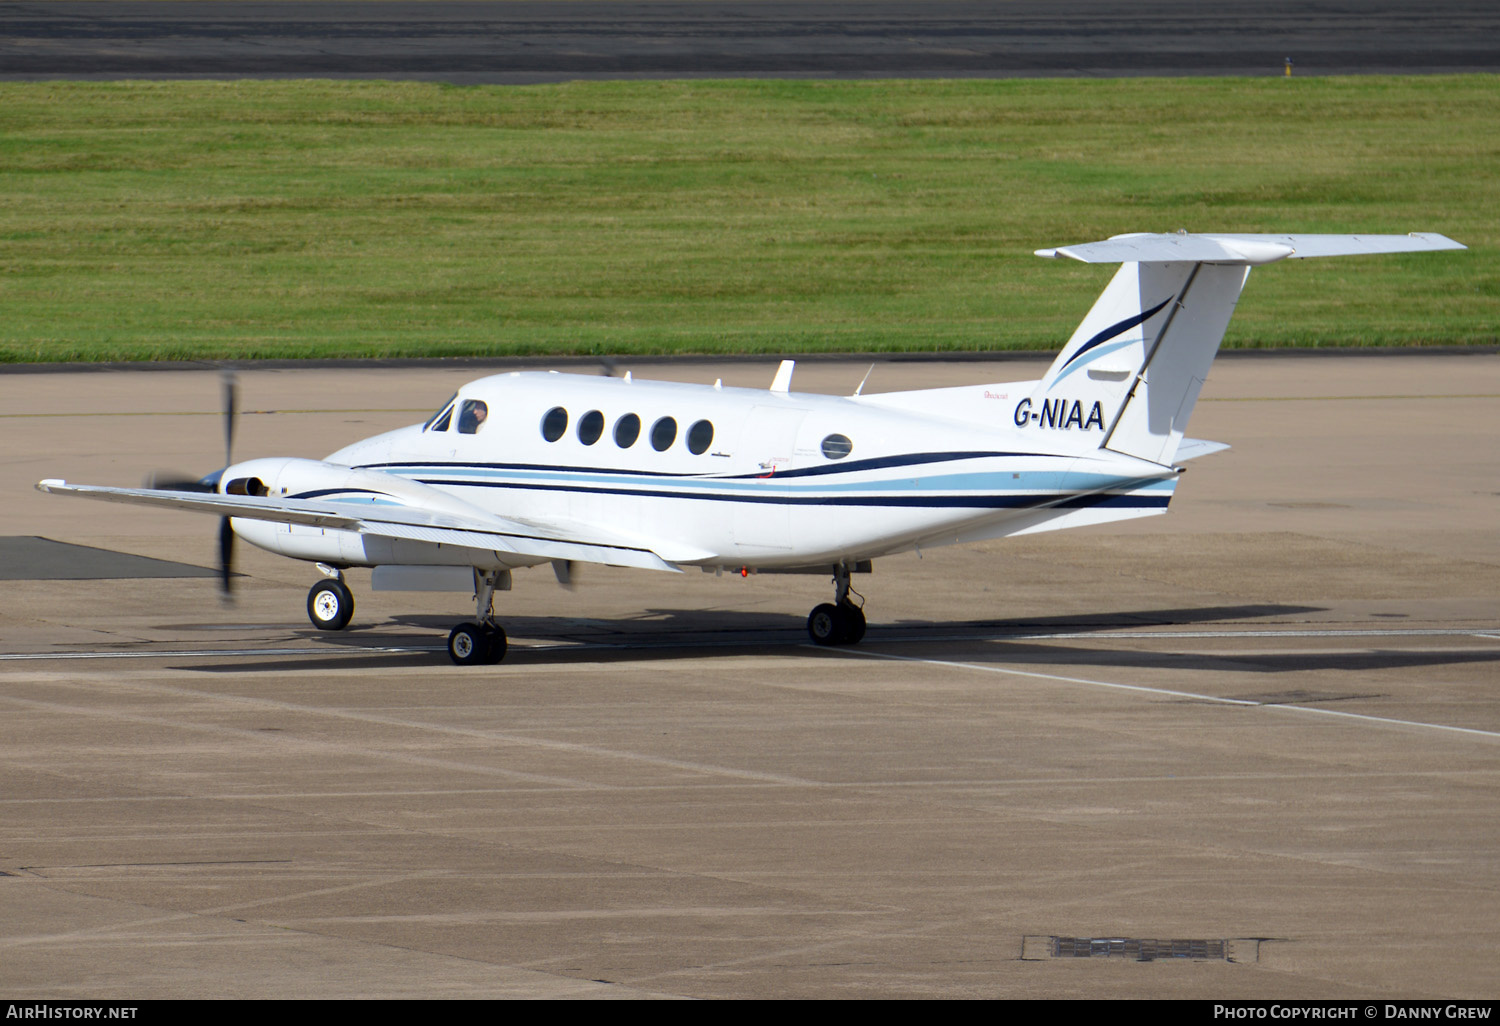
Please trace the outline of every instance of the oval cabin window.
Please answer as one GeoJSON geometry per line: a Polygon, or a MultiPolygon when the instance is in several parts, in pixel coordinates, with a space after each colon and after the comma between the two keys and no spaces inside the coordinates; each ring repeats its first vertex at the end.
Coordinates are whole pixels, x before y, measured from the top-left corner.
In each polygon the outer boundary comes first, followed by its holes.
{"type": "Polygon", "coordinates": [[[618,420],[614,432],[615,443],[622,448],[628,448],[634,445],[639,436],[641,425],[640,418],[635,414],[631,413],[625,415],[618,420]]]}
{"type": "Polygon", "coordinates": [[[580,442],[586,446],[590,446],[596,443],[602,435],[604,426],[604,417],[601,411],[593,410],[583,415],[578,422],[577,434],[580,442]]]}
{"type": "Polygon", "coordinates": [[[561,407],[554,407],[546,413],[542,421],[541,429],[544,439],[549,442],[557,442],[566,431],[569,419],[567,411],[561,407]]]}
{"type": "Polygon", "coordinates": [[[658,452],[664,451],[671,446],[676,437],[677,431],[677,425],[675,419],[668,417],[663,417],[655,422],[651,431],[651,445],[658,452]]]}
{"type": "Polygon", "coordinates": [[[713,442],[714,430],[712,423],[706,420],[699,420],[692,425],[687,434],[687,444],[690,452],[696,455],[700,455],[707,451],[713,442]]]}
{"type": "Polygon", "coordinates": [[[824,438],[821,444],[822,453],[827,459],[836,460],[847,457],[852,451],[852,442],[848,437],[841,434],[831,434],[824,438]]]}

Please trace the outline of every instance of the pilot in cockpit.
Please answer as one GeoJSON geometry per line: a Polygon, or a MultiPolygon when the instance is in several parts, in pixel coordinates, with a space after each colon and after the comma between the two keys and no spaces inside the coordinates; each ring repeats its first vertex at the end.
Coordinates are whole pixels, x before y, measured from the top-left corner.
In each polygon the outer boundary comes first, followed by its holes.
{"type": "Polygon", "coordinates": [[[480,400],[468,399],[463,401],[458,422],[458,432],[465,434],[475,434],[487,420],[487,404],[480,400]]]}

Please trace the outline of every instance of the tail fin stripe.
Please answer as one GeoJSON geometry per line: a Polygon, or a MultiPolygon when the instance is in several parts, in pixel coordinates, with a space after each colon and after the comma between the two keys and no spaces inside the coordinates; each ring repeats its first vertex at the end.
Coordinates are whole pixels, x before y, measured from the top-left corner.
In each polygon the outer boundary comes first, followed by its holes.
{"type": "Polygon", "coordinates": [[[1073,372],[1086,366],[1097,358],[1144,341],[1141,336],[1133,336],[1099,348],[1094,353],[1089,359],[1075,364],[1070,360],[1068,365],[1051,381],[1051,386],[1054,387],[1073,372]]]}
{"type": "Polygon", "coordinates": [[[1120,334],[1147,321],[1171,302],[1171,296],[1167,299],[1149,310],[1136,314],[1109,327],[1100,332],[1078,349],[1064,366],[1064,370],[1071,366],[1085,353],[1097,346],[1114,338],[1120,334]]]}

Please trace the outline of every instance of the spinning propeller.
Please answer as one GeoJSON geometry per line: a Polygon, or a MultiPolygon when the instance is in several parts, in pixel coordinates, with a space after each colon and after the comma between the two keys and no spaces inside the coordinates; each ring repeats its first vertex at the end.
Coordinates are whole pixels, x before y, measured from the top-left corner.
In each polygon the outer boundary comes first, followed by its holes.
{"type": "MultiPolygon", "coordinates": [[[[237,408],[237,384],[234,371],[228,367],[222,371],[223,421],[225,444],[224,466],[199,479],[177,473],[161,472],[149,474],[144,483],[144,487],[157,490],[209,493],[217,492],[222,475],[233,462],[232,454],[237,408]]],[[[227,598],[232,594],[233,557],[235,536],[228,517],[222,517],[220,523],[218,537],[220,584],[222,594],[227,598]]]]}

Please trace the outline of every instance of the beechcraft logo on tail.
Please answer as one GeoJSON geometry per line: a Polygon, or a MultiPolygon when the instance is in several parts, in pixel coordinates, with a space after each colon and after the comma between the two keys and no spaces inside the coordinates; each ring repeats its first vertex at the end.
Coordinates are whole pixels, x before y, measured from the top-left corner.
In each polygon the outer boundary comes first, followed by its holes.
{"type": "Polygon", "coordinates": [[[1034,408],[1030,397],[1023,399],[1017,404],[1014,415],[1015,424],[1021,428],[1031,424],[1048,428],[1089,430],[1095,427],[1103,431],[1104,427],[1101,402],[1095,401],[1086,411],[1082,401],[1063,398],[1043,400],[1038,408],[1034,408]]]}

